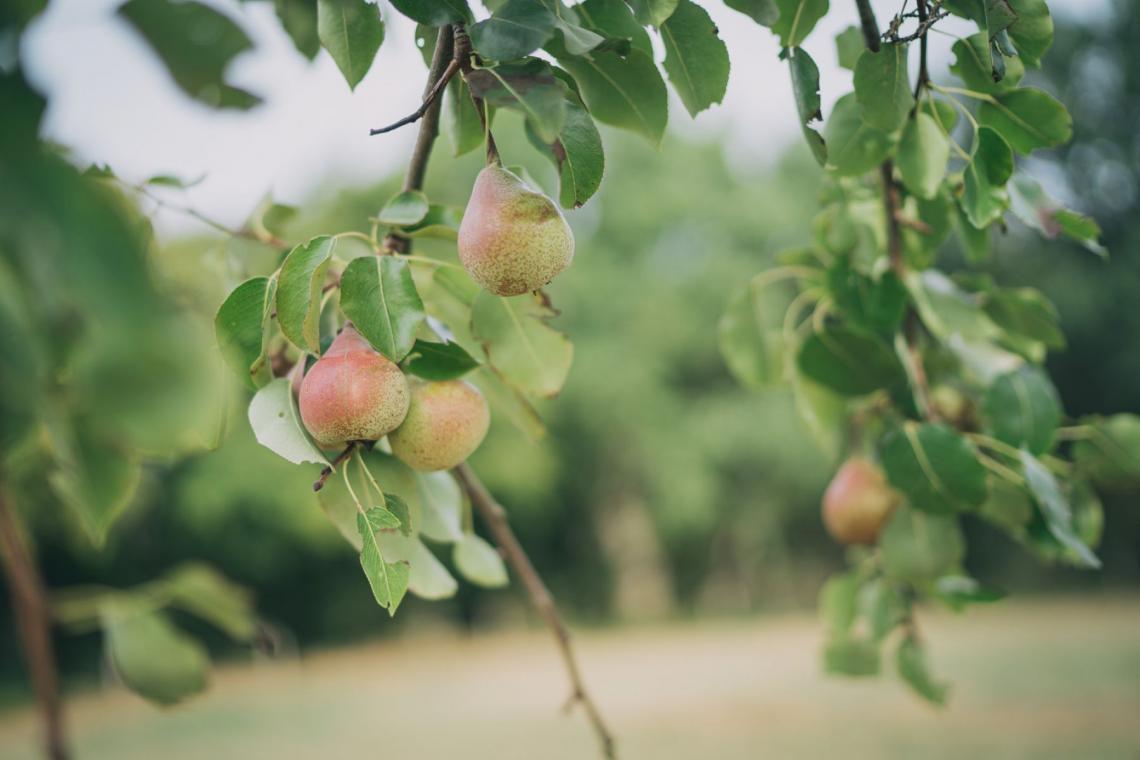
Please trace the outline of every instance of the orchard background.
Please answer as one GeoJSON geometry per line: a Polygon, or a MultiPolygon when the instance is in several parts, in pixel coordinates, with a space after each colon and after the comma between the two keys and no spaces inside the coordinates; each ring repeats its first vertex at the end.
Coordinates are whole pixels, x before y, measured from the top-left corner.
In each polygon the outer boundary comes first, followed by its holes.
{"type": "MultiPolygon", "coordinates": [[[[1140,518],[1140,388],[1140,267],[1134,228],[1139,170],[1136,10],[1129,2],[1052,2],[1053,44],[1044,44],[1039,2],[874,2],[872,21],[853,2],[589,3],[576,11],[519,0],[464,12],[461,3],[132,3],[18,3],[4,13],[0,315],[7,366],[1,380],[6,589],[0,757],[36,756],[44,714],[55,756],[99,757],[340,756],[382,747],[402,757],[584,757],[616,745],[619,756],[872,756],[1129,757],[1140,747],[1133,716],[1140,705],[1140,518]],[[336,472],[315,500],[319,464],[292,464],[266,448],[249,400],[327,345],[346,316],[409,374],[465,374],[491,399],[492,430],[463,472],[420,477],[376,451],[348,453],[376,476],[391,514],[437,561],[410,552],[390,525],[378,566],[357,553],[373,532],[339,518],[353,505],[336,472]],[[501,160],[562,205],[576,237],[575,261],[542,294],[499,301],[438,273],[455,269],[455,227],[485,157],[485,131],[468,88],[485,98],[501,160]],[[906,500],[881,548],[843,550],[825,532],[818,505],[830,478],[851,453],[878,460],[906,500]],[[416,368],[409,332],[385,330],[354,305],[349,262],[384,273],[402,255],[399,288],[411,283],[429,317],[388,310],[421,340],[454,339],[462,350],[416,368]],[[222,327],[236,288],[298,285],[289,261],[315,275],[299,290],[318,307],[316,324],[275,297],[265,341],[250,340],[222,327]],[[529,582],[541,577],[576,630],[569,720],[561,659],[539,625],[565,626],[529,582]],[[436,114],[370,137],[368,131],[406,118],[452,59],[432,160],[421,148],[436,114]],[[502,302],[544,349],[537,367],[520,366],[491,310],[502,302]],[[499,502],[538,573],[523,577],[493,518],[499,502]],[[50,633],[55,658],[28,649],[27,622],[50,633]],[[392,591],[389,561],[411,569],[410,594],[392,591]],[[122,687],[178,707],[159,712],[122,687]],[[63,689],[42,671],[54,659],[63,689]]],[[[283,447],[296,458],[299,425],[283,447]]]]}

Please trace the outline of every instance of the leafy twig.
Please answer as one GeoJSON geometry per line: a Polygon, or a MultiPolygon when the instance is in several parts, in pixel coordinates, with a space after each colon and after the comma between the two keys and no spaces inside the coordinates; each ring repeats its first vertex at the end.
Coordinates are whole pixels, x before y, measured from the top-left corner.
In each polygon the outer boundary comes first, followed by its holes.
{"type": "Polygon", "coordinates": [[[319,477],[313,484],[313,491],[318,492],[323,488],[327,480],[333,473],[338,466],[344,462],[351,456],[359,443],[354,441],[349,443],[341,453],[327,466],[321,470],[319,477]]]}

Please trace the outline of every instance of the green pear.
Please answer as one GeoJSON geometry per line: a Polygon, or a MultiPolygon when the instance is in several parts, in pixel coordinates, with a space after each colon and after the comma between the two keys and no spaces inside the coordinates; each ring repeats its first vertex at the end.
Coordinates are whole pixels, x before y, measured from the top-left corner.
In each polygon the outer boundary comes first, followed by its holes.
{"type": "Polygon", "coordinates": [[[449,469],[465,461],[480,445],[488,430],[490,418],[487,402],[477,388],[463,381],[454,380],[442,382],[427,382],[413,381],[411,388],[411,403],[403,423],[388,436],[393,454],[414,469],[422,471],[432,471],[449,469]]]}
{"type": "Polygon", "coordinates": [[[302,423],[322,448],[336,448],[350,441],[375,441],[392,431],[405,419],[410,401],[410,392],[407,381],[399,367],[374,349],[351,324],[347,324],[328,349],[306,373],[300,387],[299,406],[302,423]]]}
{"type": "Polygon", "coordinates": [[[894,509],[901,500],[901,495],[889,486],[881,469],[872,461],[859,457],[851,457],[840,468],[825,491],[822,512],[824,524],[830,534],[841,544],[872,544],[876,542],[880,531],[894,509]]]}
{"type": "Polygon", "coordinates": [[[486,290],[501,296],[513,296],[536,290],[547,284],[570,264],[574,253],[573,235],[559,208],[550,198],[530,188],[521,178],[499,165],[493,163],[482,170],[476,180],[458,232],[458,252],[463,265],[474,280],[486,290]]]}

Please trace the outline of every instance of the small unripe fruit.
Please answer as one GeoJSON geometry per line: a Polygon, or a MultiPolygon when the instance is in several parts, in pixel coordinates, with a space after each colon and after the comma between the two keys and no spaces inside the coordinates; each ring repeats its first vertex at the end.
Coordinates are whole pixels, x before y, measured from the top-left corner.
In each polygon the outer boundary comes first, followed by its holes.
{"type": "Polygon", "coordinates": [[[373,349],[352,325],[348,323],[329,348],[307,372],[301,384],[299,399],[300,414],[305,427],[322,448],[336,448],[350,441],[376,441],[399,426],[407,414],[410,398],[408,383],[397,365],[373,349]]]}
{"type": "Polygon", "coordinates": [[[450,469],[465,461],[480,445],[489,427],[490,417],[487,403],[480,391],[466,382],[455,380],[443,382],[413,382],[410,408],[403,423],[388,436],[394,455],[416,470],[431,471],[450,469]]]}
{"type": "Polygon", "coordinates": [[[830,534],[841,544],[874,544],[881,529],[901,499],[901,495],[889,486],[881,469],[870,460],[853,456],[842,465],[825,491],[822,512],[824,524],[830,534]]]}
{"type": "Polygon", "coordinates": [[[472,278],[486,290],[501,296],[519,295],[535,290],[545,285],[570,264],[574,251],[573,235],[559,208],[550,198],[533,190],[518,176],[498,165],[490,165],[482,170],[476,180],[458,232],[458,250],[461,261],[472,278]]]}

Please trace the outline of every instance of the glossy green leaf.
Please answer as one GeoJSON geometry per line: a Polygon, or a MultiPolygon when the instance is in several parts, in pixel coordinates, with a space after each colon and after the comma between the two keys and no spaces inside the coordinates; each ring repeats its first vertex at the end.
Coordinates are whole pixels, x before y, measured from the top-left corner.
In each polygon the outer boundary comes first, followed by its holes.
{"type": "Polygon", "coordinates": [[[1024,365],[1017,371],[999,377],[988,389],[984,398],[983,407],[989,432],[998,439],[1015,447],[1024,447],[1033,455],[1040,455],[1050,450],[1061,418],[1061,405],[1056,390],[1043,370],[1033,365],[1024,365]]]}
{"type": "Polygon", "coordinates": [[[1101,562],[1076,533],[1072,508],[1069,501],[1051,472],[1038,460],[1026,450],[1021,450],[1020,458],[1027,485],[1041,511],[1042,516],[1050,533],[1069,552],[1080,566],[1091,568],[1100,568],[1101,562]]]}
{"type": "Polygon", "coordinates": [[[643,25],[660,26],[671,17],[678,6],[680,0],[626,0],[634,12],[637,22],[643,25]]]}
{"type": "Polygon", "coordinates": [[[635,47],[625,58],[613,51],[596,51],[588,57],[578,57],[556,51],[559,63],[573,76],[580,86],[582,98],[591,114],[597,121],[639,133],[655,145],[659,144],[664,132],[667,119],[667,94],[665,85],[651,55],[635,47]]]}
{"type": "Polygon", "coordinates": [[[381,224],[400,226],[402,227],[414,225],[423,221],[431,208],[426,195],[420,191],[403,191],[395,195],[387,201],[376,217],[381,224]]]}
{"type": "Polygon", "coordinates": [[[688,111],[693,116],[713,105],[722,101],[727,87],[730,66],[727,48],[718,35],[718,29],[706,11],[690,0],[679,0],[676,9],[659,28],[665,51],[664,67],[671,83],[688,111]]]}
{"type": "Polygon", "coordinates": [[[878,538],[884,571],[888,577],[898,580],[919,583],[928,582],[957,570],[965,556],[965,540],[956,517],[949,515],[934,515],[907,507],[897,508],[878,538]]]}
{"type": "Polygon", "coordinates": [[[908,301],[908,291],[893,271],[884,271],[876,278],[853,269],[849,256],[837,256],[828,270],[827,283],[829,291],[836,304],[848,320],[857,325],[884,336],[892,336],[902,320],[908,301]]]}
{"type": "Polygon", "coordinates": [[[327,465],[327,460],[308,438],[301,423],[289,379],[277,378],[261,388],[250,402],[248,418],[258,443],[294,464],[311,463],[327,465]]]}
{"type": "Polygon", "coordinates": [[[896,162],[902,181],[907,190],[920,198],[929,199],[934,198],[940,190],[950,156],[950,140],[931,116],[919,110],[913,118],[908,120],[901,136],[896,156],[896,162]]]}
{"type": "Polygon", "coordinates": [[[293,43],[296,50],[310,60],[314,59],[321,47],[318,31],[318,18],[316,4],[308,0],[274,0],[274,7],[279,21],[293,43]]]}
{"type": "Polygon", "coordinates": [[[138,31],[161,60],[177,84],[186,94],[211,107],[249,109],[262,101],[257,96],[227,83],[225,75],[233,59],[252,48],[253,44],[243,30],[227,16],[202,3],[191,0],[129,0],[116,11],[138,31]]]}
{"type": "Polygon", "coordinates": [[[778,18],[771,26],[772,32],[779,36],[781,46],[786,48],[799,47],[820,20],[827,13],[829,5],[828,0],[775,0],[779,13],[778,18]]]}
{"type": "Polygon", "coordinates": [[[969,37],[957,40],[951,48],[957,60],[950,68],[962,81],[966,88],[976,92],[994,94],[1008,91],[1016,87],[1024,76],[1024,66],[1018,58],[1006,59],[1004,66],[1004,74],[999,81],[995,81],[991,63],[989,40],[983,32],[969,37]]]}
{"type": "Polygon", "coordinates": [[[825,126],[824,137],[828,149],[827,168],[841,176],[856,176],[877,168],[888,156],[894,146],[894,138],[888,133],[870,126],[862,119],[862,108],[853,94],[849,93],[837,101],[825,126]]]}
{"type": "Polygon", "coordinates": [[[1004,186],[1013,172],[1013,154],[1005,140],[993,129],[981,127],[975,133],[970,162],[964,168],[964,189],[961,204],[971,224],[979,229],[1001,218],[1010,201],[1004,186]]]}
{"type": "Polygon", "coordinates": [[[537,59],[531,58],[518,63],[505,64],[492,68],[476,69],[465,76],[471,92],[477,97],[485,99],[489,105],[510,108],[524,114],[530,127],[545,141],[552,142],[557,139],[565,120],[566,102],[563,92],[563,87],[556,78],[549,64],[537,59]]]}
{"type": "Polygon", "coordinates": [[[401,235],[412,238],[426,238],[452,240],[456,240],[459,226],[462,218],[462,210],[454,207],[437,204],[430,204],[427,214],[419,222],[401,227],[399,231],[401,235]]]}
{"type": "Polygon", "coordinates": [[[823,139],[817,130],[809,125],[814,121],[822,121],[819,78],[819,70],[815,63],[805,50],[798,48],[791,50],[789,59],[793,88],[799,118],[804,136],[816,160],[822,165],[826,165],[827,149],[823,139]]]}
{"type": "Polygon", "coordinates": [[[543,5],[533,0],[509,0],[498,7],[490,18],[473,24],[469,29],[471,41],[476,51],[485,58],[496,61],[508,61],[523,57],[543,46],[553,34],[556,20],[554,15],[543,5]]]}
{"type": "Polygon", "coordinates": [[[282,265],[276,291],[277,320],[284,335],[298,348],[315,354],[320,352],[319,320],[320,316],[320,305],[326,274],[336,243],[334,237],[320,236],[292,249],[282,265]]]}
{"type": "Polygon", "coordinates": [[[453,555],[455,566],[464,577],[475,584],[489,588],[496,588],[505,586],[510,582],[502,557],[496,549],[474,533],[467,533],[455,545],[453,555]]]}
{"type": "Polygon", "coordinates": [[[884,44],[877,53],[868,50],[858,59],[854,71],[854,83],[856,99],[862,108],[862,118],[869,125],[885,132],[893,132],[903,127],[915,103],[907,71],[907,45],[902,43],[884,44]]]}
{"type": "Polygon", "coordinates": [[[897,386],[903,382],[905,375],[896,355],[884,341],[868,331],[849,327],[830,326],[819,332],[812,333],[802,344],[797,355],[797,368],[809,379],[839,394],[846,396],[857,396],[897,386]]]}
{"type": "Polygon", "coordinates": [[[565,121],[556,140],[546,144],[533,129],[527,126],[527,136],[530,142],[558,168],[560,182],[559,201],[564,208],[576,208],[585,203],[599,189],[604,169],[604,155],[600,136],[591,116],[578,101],[567,99],[565,121]]]}
{"type": "Polygon", "coordinates": [[[725,0],[726,6],[746,15],[762,26],[770,27],[778,20],[780,13],[776,0],[725,0]]]}
{"type": "Polygon", "coordinates": [[[1008,27],[1008,34],[1017,50],[1020,58],[1029,66],[1039,66],[1041,59],[1053,42],[1054,24],[1045,0],[1007,0],[1018,18],[1008,27]]]}
{"type": "Polygon", "coordinates": [[[483,126],[467,85],[462,77],[454,77],[447,86],[445,96],[445,111],[444,126],[453,149],[453,156],[461,156],[481,146],[484,140],[483,126]]]}
{"type": "Polygon", "coordinates": [[[450,342],[439,343],[417,339],[407,359],[405,371],[411,374],[431,380],[440,381],[454,379],[462,376],[479,365],[479,361],[474,358],[458,344],[450,342]]]}
{"type": "Polygon", "coordinates": [[[401,361],[411,350],[416,340],[415,335],[425,316],[423,304],[415,285],[408,263],[394,256],[368,256],[352,260],[343,272],[341,279],[341,308],[345,315],[376,350],[395,362],[401,361]]]}
{"type": "Polygon", "coordinates": [[[879,447],[880,460],[891,484],[906,496],[912,507],[925,512],[944,514],[979,506],[987,498],[986,471],[978,459],[978,452],[970,442],[947,426],[940,424],[919,424],[908,421],[884,436],[879,447]]]}
{"type": "Polygon", "coordinates": [[[896,666],[900,676],[913,691],[926,700],[937,705],[944,705],[950,688],[948,684],[933,678],[928,669],[924,648],[916,635],[912,633],[904,638],[899,645],[896,655],[896,666]]]}
{"type": "Polygon", "coordinates": [[[368,72],[383,41],[385,28],[378,5],[364,0],[317,0],[318,24],[318,34],[322,45],[330,54],[351,89],[355,88],[368,72]]]}
{"type": "Polygon", "coordinates": [[[586,0],[586,2],[573,6],[579,17],[594,31],[612,39],[629,39],[632,47],[653,56],[653,48],[649,35],[643,27],[636,19],[630,6],[622,0],[586,0]]]}
{"type": "Polygon", "coordinates": [[[150,701],[163,705],[172,705],[205,689],[209,664],[208,656],[202,646],[173,626],[165,614],[141,610],[107,612],[104,617],[104,630],[108,655],[118,675],[129,688],[150,701]]]}
{"type": "Polygon", "coordinates": [[[378,543],[384,554],[385,559],[391,563],[409,567],[407,590],[420,598],[431,600],[445,599],[454,595],[458,588],[458,583],[448,570],[417,536],[405,536],[397,532],[389,531],[376,534],[378,543]]]}
{"type": "Polygon", "coordinates": [[[268,363],[267,348],[270,319],[275,300],[276,280],[264,277],[255,277],[241,284],[230,293],[217,312],[214,322],[216,339],[224,360],[243,380],[247,386],[255,388],[263,385],[271,379],[271,371],[268,363]]]}
{"type": "Polygon", "coordinates": [[[552,397],[560,391],[570,368],[574,347],[565,335],[551,328],[547,322],[555,313],[539,299],[530,295],[511,298],[503,298],[481,291],[472,306],[472,330],[485,349],[489,364],[509,384],[526,394],[541,397],[552,397]]]}
{"type": "Polygon", "coordinates": [[[1062,104],[1046,92],[1033,88],[1021,88],[1010,92],[993,96],[991,100],[981,103],[977,116],[979,123],[998,132],[1015,151],[1022,154],[1028,154],[1037,149],[1058,146],[1068,141],[1072,135],[1072,118],[1062,104]]]}
{"type": "Polygon", "coordinates": [[[467,24],[473,22],[473,16],[465,0],[392,0],[392,5],[402,14],[416,22],[433,27],[438,27],[446,24],[459,23],[467,24]]]}
{"type": "Polygon", "coordinates": [[[360,563],[377,603],[394,615],[408,588],[410,567],[407,561],[388,562],[380,549],[376,533],[365,514],[357,513],[357,529],[362,541],[360,563]]]}

